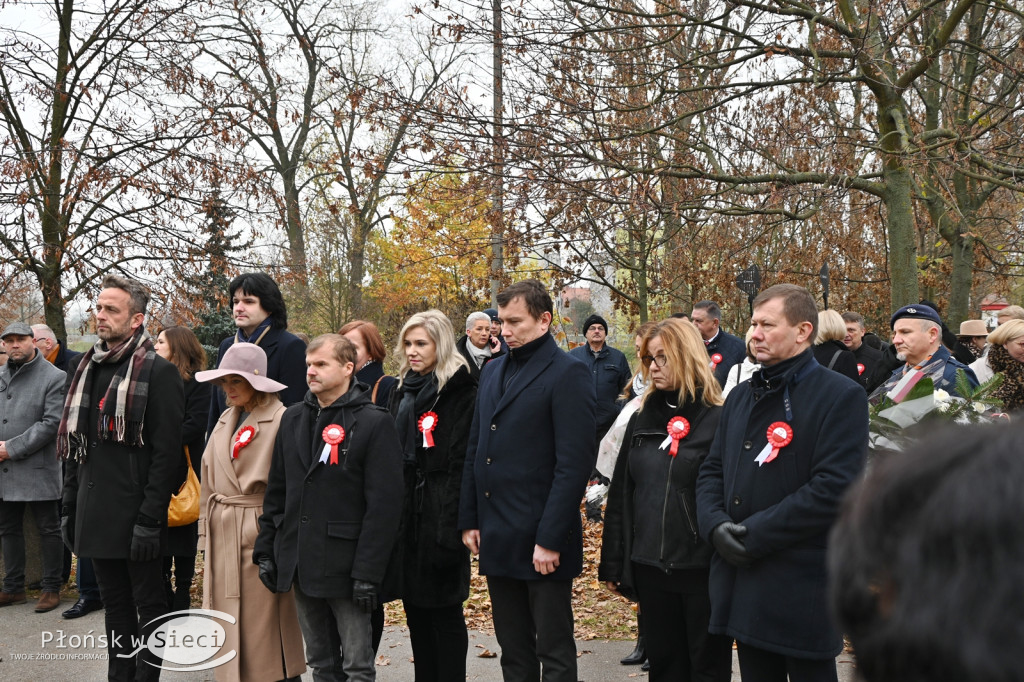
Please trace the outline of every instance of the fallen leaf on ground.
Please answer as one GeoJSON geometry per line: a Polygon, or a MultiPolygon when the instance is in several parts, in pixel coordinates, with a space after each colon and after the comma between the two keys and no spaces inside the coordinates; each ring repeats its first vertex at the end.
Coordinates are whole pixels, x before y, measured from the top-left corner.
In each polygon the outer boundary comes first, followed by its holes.
{"type": "Polygon", "coordinates": [[[478,658],[496,658],[497,654],[492,652],[488,649],[484,648],[483,651],[478,654],[478,658]]]}

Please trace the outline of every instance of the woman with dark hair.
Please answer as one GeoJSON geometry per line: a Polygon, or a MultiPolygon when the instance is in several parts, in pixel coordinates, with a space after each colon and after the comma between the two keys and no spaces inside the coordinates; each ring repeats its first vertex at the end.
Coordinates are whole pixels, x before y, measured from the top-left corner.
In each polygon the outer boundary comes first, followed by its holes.
{"type": "Polygon", "coordinates": [[[287,329],[287,311],[282,292],[276,282],[265,273],[254,272],[237,275],[229,284],[229,300],[233,300],[238,292],[258,298],[260,307],[268,314],[269,323],[272,328],[287,329]]]}
{"type": "MultiPolygon", "coordinates": [[[[218,367],[228,348],[237,343],[251,343],[259,346],[266,356],[268,376],[285,385],[279,396],[285,407],[302,401],[307,391],[305,357],[306,343],[287,330],[287,313],[283,296],[276,282],[264,273],[242,273],[229,282],[229,291],[232,313],[236,328],[235,333],[221,341],[214,367],[218,367]]],[[[212,395],[207,421],[207,434],[212,431],[226,407],[222,390],[214,389],[212,395]]]]}
{"type": "Polygon", "coordinates": [[[395,419],[405,458],[406,488],[399,553],[401,560],[401,594],[409,628],[417,682],[461,681],[465,679],[468,638],[462,604],[469,597],[470,559],[457,524],[462,475],[477,389],[465,359],[457,350],[452,322],[439,310],[430,310],[413,315],[403,326],[395,352],[400,361],[400,383],[392,395],[390,409],[395,419]]]}
{"type": "MultiPolygon", "coordinates": [[[[195,380],[195,373],[206,368],[207,361],[206,354],[193,332],[184,326],[171,326],[160,332],[154,344],[155,352],[176,366],[184,383],[185,417],[182,427],[182,444],[188,451],[191,464],[198,477],[206,441],[205,437],[207,414],[210,402],[210,386],[195,380]]],[[[194,576],[198,537],[198,521],[184,526],[169,527],[164,559],[164,583],[170,610],[188,609],[191,603],[190,588],[194,576]]],[[[178,490],[185,481],[188,473],[188,463],[183,456],[176,476],[174,490],[178,490]]]]}
{"type": "Polygon", "coordinates": [[[722,402],[720,387],[710,368],[702,338],[694,325],[674,318],[660,322],[643,340],[640,360],[648,370],[650,380],[641,398],[642,404],[628,424],[611,483],[605,517],[599,577],[613,591],[638,600],[643,617],[651,680],[698,680],[704,682],[728,682],[731,678],[731,641],[724,636],[708,634],[711,611],[708,583],[712,547],[698,535],[695,490],[699,467],[707,455],[718,425],[722,402]]]}
{"type": "Polygon", "coordinates": [[[371,387],[371,400],[377,406],[388,407],[391,394],[398,382],[397,378],[384,374],[383,363],[387,350],[376,325],[372,322],[361,320],[353,320],[341,327],[338,333],[347,338],[355,345],[357,353],[355,379],[371,387]]]}
{"type": "Polygon", "coordinates": [[[277,396],[284,385],[267,377],[267,359],[262,347],[247,343],[236,343],[228,348],[218,369],[197,373],[200,382],[214,382],[223,389],[228,406],[212,431],[202,463],[200,514],[201,547],[206,550],[202,608],[225,612],[237,619],[233,625],[225,623],[224,651],[236,650],[237,656],[214,669],[217,681],[270,682],[296,677],[304,671],[304,652],[293,592],[271,593],[263,584],[252,555],[259,527],[275,441],[285,407],[277,396]]]}
{"type": "Polygon", "coordinates": [[[853,646],[859,676],[868,682],[996,682],[1022,679],[1018,643],[1024,636],[1024,592],[1019,581],[1024,568],[1024,495],[1024,461],[1019,452],[1024,433],[1019,424],[945,428],[894,457],[879,460],[845,496],[842,511],[830,534],[828,557],[830,596],[834,614],[853,646]]]}

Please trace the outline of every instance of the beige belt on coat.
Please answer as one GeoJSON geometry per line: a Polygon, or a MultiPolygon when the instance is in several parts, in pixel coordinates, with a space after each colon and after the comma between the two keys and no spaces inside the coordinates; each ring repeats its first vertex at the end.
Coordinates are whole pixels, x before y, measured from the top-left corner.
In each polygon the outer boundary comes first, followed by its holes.
{"type": "MultiPolygon", "coordinates": [[[[230,534],[233,540],[233,545],[240,554],[243,515],[240,511],[246,508],[259,508],[263,506],[264,493],[228,496],[216,492],[208,497],[206,518],[208,525],[213,518],[221,518],[213,515],[214,507],[218,504],[234,508],[231,521],[218,521],[218,526],[215,537],[227,538],[230,534]]],[[[240,563],[241,557],[236,554],[236,559],[230,562],[231,566],[224,566],[226,573],[225,577],[226,585],[225,596],[232,598],[240,598],[240,563]]],[[[207,561],[213,566],[214,560],[215,547],[222,542],[210,542],[208,537],[207,542],[207,561]]],[[[208,536],[212,529],[208,528],[208,536]]]]}

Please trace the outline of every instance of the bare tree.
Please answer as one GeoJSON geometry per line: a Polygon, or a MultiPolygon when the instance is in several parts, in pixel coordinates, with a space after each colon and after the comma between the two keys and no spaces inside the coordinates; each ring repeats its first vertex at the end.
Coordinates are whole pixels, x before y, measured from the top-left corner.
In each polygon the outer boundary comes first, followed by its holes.
{"type": "Polygon", "coordinates": [[[159,0],[119,0],[107,4],[61,0],[48,4],[11,2],[7,10],[27,10],[25,27],[0,27],[0,216],[0,258],[4,264],[32,274],[42,291],[46,322],[63,339],[65,302],[95,286],[102,273],[127,269],[146,277],[161,272],[164,260],[180,258],[195,241],[189,225],[203,213],[193,196],[204,179],[204,165],[194,149],[205,133],[203,121],[183,105],[182,93],[192,85],[192,48],[179,40],[184,3],[159,0]]]}

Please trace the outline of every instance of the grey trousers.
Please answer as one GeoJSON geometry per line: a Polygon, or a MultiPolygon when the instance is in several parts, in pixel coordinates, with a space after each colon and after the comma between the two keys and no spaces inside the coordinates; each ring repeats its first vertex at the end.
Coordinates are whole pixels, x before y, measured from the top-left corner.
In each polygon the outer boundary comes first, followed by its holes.
{"type": "Polygon", "coordinates": [[[346,678],[339,673],[340,668],[351,682],[373,682],[375,678],[374,655],[371,630],[371,614],[364,612],[349,599],[341,598],[319,598],[305,595],[296,581],[293,587],[299,623],[305,645],[306,663],[312,671],[314,682],[335,682],[346,678]],[[340,638],[341,652],[337,648],[336,641],[340,638]],[[332,638],[332,631],[336,627],[336,636],[332,638]]]}

